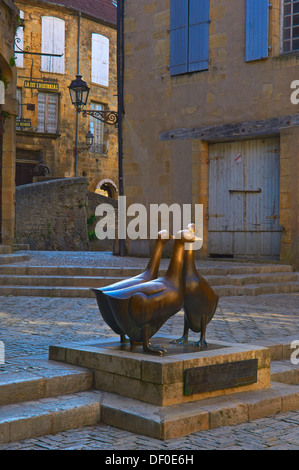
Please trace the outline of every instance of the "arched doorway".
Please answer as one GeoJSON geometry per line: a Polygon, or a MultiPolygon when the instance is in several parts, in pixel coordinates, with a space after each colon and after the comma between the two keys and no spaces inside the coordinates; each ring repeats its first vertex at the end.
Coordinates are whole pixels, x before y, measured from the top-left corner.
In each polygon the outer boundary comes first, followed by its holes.
{"type": "Polygon", "coordinates": [[[108,179],[102,179],[97,185],[95,191],[96,193],[101,194],[107,197],[113,198],[117,198],[118,189],[116,185],[112,180],[108,179]]]}

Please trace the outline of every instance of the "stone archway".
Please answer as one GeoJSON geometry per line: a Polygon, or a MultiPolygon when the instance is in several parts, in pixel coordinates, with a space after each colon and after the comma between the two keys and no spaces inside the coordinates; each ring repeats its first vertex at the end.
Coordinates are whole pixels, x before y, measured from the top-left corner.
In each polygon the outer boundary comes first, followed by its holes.
{"type": "Polygon", "coordinates": [[[96,185],[95,192],[111,198],[117,198],[118,193],[118,189],[115,183],[110,179],[103,179],[96,185]]]}

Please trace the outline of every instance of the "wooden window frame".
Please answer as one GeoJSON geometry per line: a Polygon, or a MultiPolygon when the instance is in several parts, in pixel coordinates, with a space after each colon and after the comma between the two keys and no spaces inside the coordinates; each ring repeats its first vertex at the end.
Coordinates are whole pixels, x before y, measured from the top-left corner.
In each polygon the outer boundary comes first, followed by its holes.
{"type": "Polygon", "coordinates": [[[59,123],[59,94],[55,93],[39,92],[38,95],[38,113],[37,132],[42,133],[52,134],[56,134],[58,133],[59,123]],[[56,122],[55,131],[49,130],[50,128],[49,117],[49,99],[51,95],[51,97],[55,96],[56,98],[56,122]],[[43,127],[42,129],[39,125],[40,110],[39,103],[39,98],[42,96],[46,97],[45,98],[45,107],[44,112],[43,127]]]}
{"type": "Polygon", "coordinates": [[[293,24],[294,20],[294,14],[298,17],[298,21],[299,19],[299,0],[292,0],[285,4],[285,0],[281,0],[280,3],[281,10],[280,15],[280,54],[284,55],[291,54],[299,54],[299,35],[294,39],[293,32],[294,34],[294,27],[298,28],[299,33],[299,22],[297,26],[293,24]],[[286,17],[290,17],[290,26],[286,27],[284,26],[284,22],[286,17]],[[284,44],[288,41],[290,41],[290,50],[284,50],[284,44]],[[284,34],[287,29],[291,30],[290,31],[290,37],[285,39],[284,38],[284,34]],[[289,14],[285,14],[285,6],[289,6],[288,5],[292,8],[289,14]],[[293,48],[293,41],[297,40],[298,48],[293,48]],[[298,11],[294,12],[294,3],[298,7],[298,11]]]}

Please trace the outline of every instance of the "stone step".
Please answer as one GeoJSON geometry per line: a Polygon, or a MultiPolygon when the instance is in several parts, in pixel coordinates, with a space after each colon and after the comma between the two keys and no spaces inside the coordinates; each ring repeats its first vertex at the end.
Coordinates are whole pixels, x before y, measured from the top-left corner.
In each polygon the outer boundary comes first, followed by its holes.
{"type": "MultiPolygon", "coordinates": [[[[43,275],[61,275],[84,276],[96,276],[127,277],[136,275],[143,271],[144,268],[138,267],[108,267],[102,266],[98,267],[74,266],[33,266],[29,265],[23,266],[12,264],[0,266],[0,274],[43,275]]],[[[264,264],[266,265],[253,264],[249,266],[224,266],[226,267],[213,266],[203,267],[197,262],[197,268],[200,275],[207,276],[248,275],[272,273],[293,273],[292,267],[288,265],[276,264],[264,264]]],[[[167,269],[160,269],[160,274],[163,275],[167,269]]]]}
{"type": "Polygon", "coordinates": [[[17,275],[40,276],[71,276],[94,277],[110,277],[119,278],[135,276],[144,270],[140,268],[136,268],[100,267],[96,268],[92,267],[58,266],[36,266],[4,265],[0,267],[0,275],[17,275]]]}
{"type": "MultiPolygon", "coordinates": [[[[9,274],[4,275],[0,273],[0,285],[43,286],[88,287],[99,287],[115,283],[121,280],[125,279],[125,277],[100,276],[81,276],[59,275],[31,275],[21,274],[17,275],[9,274]]],[[[227,276],[204,276],[212,287],[224,285],[239,286],[257,284],[266,284],[298,282],[299,278],[298,273],[279,273],[275,274],[261,274],[249,275],[227,276]]]]}
{"type": "Polygon", "coordinates": [[[36,287],[41,286],[64,287],[84,287],[88,288],[95,287],[100,287],[112,284],[124,279],[124,277],[120,278],[110,277],[76,276],[48,276],[42,275],[38,276],[18,275],[0,275],[0,286],[10,285],[11,286],[34,286],[36,287]]]}
{"type": "Polygon", "coordinates": [[[271,294],[288,293],[299,292],[299,283],[297,280],[296,282],[286,283],[275,283],[261,284],[257,284],[242,286],[232,286],[228,285],[220,286],[213,286],[214,291],[219,297],[228,296],[255,296],[260,295],[271,294]]]}
{"type": "MultiPolygon", "coordinates": [[[[0,288],[0,296],[5,296],[10,295],[17,296],[68,297],[94,298],[94,294],[89,287],[85,287],[79,286],[75,287],[67,286],[59,286],[43,285],[37,286],[3,285],[0,288]]],[[[243,286],[233,286],[229,285],[219,286],[213,286],[214,291],[219,297],[230,296],[254,296],[266,294],[274,294],[299,292],[299,282],[283,283],[256,284],[243,286]]],[[[107,280],[107,284],[102,283],[105,285],[111,284],[107,280]]]]}
{"type": "Polygon", "coordinates": [[[10,246],[8,245],[1,245],[0,243],[0,254],[10,254],[12,251],[10,246]]]}
{"type": "Polygon", "coordinates": [[[299,385],[299,364],[293,364],[289,359],[285,360],[275,361],[271,362],[271,378],[273,381],[287,384],[292,385],[299,385]]]}
{"type": "Polygon", "coordinates": [[[24,359],[15,359],[14,364],[16,368],[21,362],[21,371],[13,372],[0,371],[0,406],[45,398],[54,397],[58,395],[74,393],[89,390],[93,385],[93,375],[91,371],[77,366],[74,367],[53,361],[49,361],[47,357],[41,358],[36,357],[26,357],[25,364],[23,363],[24,359]]]}
{"type": "Polygon", "coordinates": [[[79,428],[96,424],[100,422],[101,405],[100,402],[101,392],[95,391],[84,391],[75,393],[25,402],[3,406],[0,409],[0,444],[2,444],[52,434],[56,434],[66,430],[79,428]]]}
{"type": "Polygon", "coordinates": [[[294,272],[292,273],[287,273],[281,272],[279,273],[268,273],[246,274],[233,275],[221,276],[209,276],[211,275],[204,276],[211,286],[217,286],[230,285],[239,286],[257,284],[277,283],[281,283],[294,282],[299,281],[299,273],[294,272]]]}
{"type": "Polygon", "coordinates": [[[11,264],[17,262],[17,263],[20,262],[26,261],[30,259],[30,257],[29,255],[19,254],[15,254],[9,253],[11,254],[0,254],[0,265],[11,264]]]}
{"type": "Polygon", "coordinates": [[[13,246],[13,250],[16,251],[29,251],[30,249],[30,245],[28,244],[14,244],[13,246]]]}

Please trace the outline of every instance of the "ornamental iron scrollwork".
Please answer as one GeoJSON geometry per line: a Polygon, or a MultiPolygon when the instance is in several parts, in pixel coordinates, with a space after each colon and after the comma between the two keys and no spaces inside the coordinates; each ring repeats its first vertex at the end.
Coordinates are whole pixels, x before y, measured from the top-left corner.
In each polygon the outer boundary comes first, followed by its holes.
{"type": "Polygon", "coordinates": [[[117,129],[118,125],[118,114],[116,111],[104,110],[83,110],[82,113],[83,117],[85,117],[88,115],[92,116],[97,119],[105,123],[105,124],[114,125],[117,129]]]}

